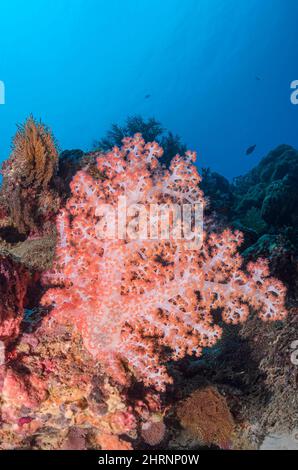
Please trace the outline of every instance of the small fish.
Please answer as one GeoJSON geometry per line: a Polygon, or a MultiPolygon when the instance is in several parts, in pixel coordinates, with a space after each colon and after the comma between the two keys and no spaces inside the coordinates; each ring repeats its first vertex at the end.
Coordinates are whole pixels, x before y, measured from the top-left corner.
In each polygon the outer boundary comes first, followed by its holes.
{"type": "Polygon", "coordinates": [[[150,94],[146,94],[145,97],[145,99],[148,99],[152,96],[150,94]]]}
{"type": "Polygon", "coordinates": [[[253,145],[247,148],[246,153],[246,155],[249,155],[253,153],[256,147],[256,143],[255,145],[253,145]]]}
{"type": "Polygon", "coordinates": [[[256,76],[256,80],[259,81],[262,79],[258,76],[256,76]]]}

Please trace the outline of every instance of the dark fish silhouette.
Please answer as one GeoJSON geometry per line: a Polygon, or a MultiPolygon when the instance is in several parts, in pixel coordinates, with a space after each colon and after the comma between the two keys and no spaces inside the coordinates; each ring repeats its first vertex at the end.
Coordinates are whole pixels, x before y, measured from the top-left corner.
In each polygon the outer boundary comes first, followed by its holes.
{"type": "Polygon", "coordinates": [[[150,94],[146,94],[145,97],[145,99],[148,99],[152,96],[150,94]]]}
{"type": "Polygon", "coordinates": [[[253,153],[256,147],[256,143],[255,145],[253,145],[247,148],[246,153],[246,155],[249,155],[253,153]]]}
{"type": "Polygon", "coordinates": [[[258,76],[256,76],[256,80],[259,81],[262,79],[258,76]]]}

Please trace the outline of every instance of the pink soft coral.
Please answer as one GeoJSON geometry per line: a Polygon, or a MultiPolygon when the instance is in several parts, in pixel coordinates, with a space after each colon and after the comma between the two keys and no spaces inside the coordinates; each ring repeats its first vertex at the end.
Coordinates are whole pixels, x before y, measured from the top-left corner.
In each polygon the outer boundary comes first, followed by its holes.
{"type": "Polygon", "coordinates": [[[189,249],[189,244],[185,240],[172,238],[163,240],[113,237],[102,238],[98,236],[98,225],[101,221],[99,210],[100,205],[107,204],[117,207],[120,197],[125,196],[128,208],[135,204],[173,203],[204,204],[203,196],[199,188],[200,178],[194,165],[195,154],[189,152],[183,157],[176,155],[168,171],[157,162],[163,151],[156,143],[145,144],[140,134],[136,134],[134,138],[124,139],[122,148],[114,148],[110,153],[97,155],[97,166],[100,177],[96,180],[85,171],[78,172],[72,182],[72,197],[58,218],[59,242],[57,248],[55,270],[47,276],[53,286],[43,298],[44,305],[54,305],[49,321],[54,318],[60,322],[73,324],[82,336],[85,346],[92,355],[99,360],[107,374],[119,383],[128,384],[130,375],[134,375],[146,385],[162,391],[171,380],[164,364],[168,359],[177,360],[188,354],[200,355],[203,347],[214,345],[221,335],[221,328],[213,322],[213,310],[221,309],[224,322],[237,324],[246,320],[250,305],[265,320],[282,319],[286,314],[284,304],[285,289],[278,280],[270,278],[267,263],[263,260],[250,264],[246,272],[241,270],[242,260],[236,249],[242,240],[241,233],[227,230],[220,234],[204,234],[203,246],[199,249],[189,249]]]}

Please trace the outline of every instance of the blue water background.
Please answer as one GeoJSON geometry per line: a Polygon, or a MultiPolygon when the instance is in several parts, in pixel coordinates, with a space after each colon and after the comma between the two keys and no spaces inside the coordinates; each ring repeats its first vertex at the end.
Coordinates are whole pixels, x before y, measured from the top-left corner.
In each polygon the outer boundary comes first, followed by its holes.
{"type": "Polygon", "coordinates": [[[6,104],[0,106],[0,162],[7,158],[16,123],[21,123],[30,113],[46,122],[52,129],[62,149],[73,148],[91,149],[94,140],[100,138],[113,122],[122,122],[127,115],[141,114],[145,117],[154,116],[175,133],[180,134],[189,147],[198,151],[200,165],[210,167],[230,178],[245,172],[257,163],[264,155],[278,144],[285,143],[298,147],[298,107],[290,103],[290,83],[298,77],[298,0],[70,0],[10,0],[0,5],[0,80],[4,81],[6,89],[6,104]],[[245,156],[245,148],[257,143],[256,151],[250,156],[245,156]],[[148,94],[152,96],[148,99],[143,98],[148,94]]]}

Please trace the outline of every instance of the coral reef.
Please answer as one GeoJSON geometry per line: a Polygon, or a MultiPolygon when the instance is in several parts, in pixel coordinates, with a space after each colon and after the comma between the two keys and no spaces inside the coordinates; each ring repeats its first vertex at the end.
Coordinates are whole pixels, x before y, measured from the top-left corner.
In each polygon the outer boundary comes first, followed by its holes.
{"type": "Polygon", "coordinates": [[[131,447],[129,439],[135,437],[136,420],[127,404],[116,389],[110,386],[101,373],[99,364],[96,364],[82,346],[80,339],[74,335],[72,329],[53,325],[45,330],[42,326],[34,333],[25,334],[12,352],[7,352],[4,371],[2,366],[0,449],[20,448],[43,449],[49,450],[53,449],[80,448],[127,449],[131,447]]]}
{"type": "Polygon", "coordinates": [[[84,159],[84,151],[77,149],[73,150],[64,150],[59,156],[59,161],[57,177],[56,181],[57,181],[56,187],[63,202],[67,200],[70,195],[70,184],[75,174],[87,163],[84,159]]]}
{"type": "MultiPolygon", "coordinates": [[[[218,214],[225,217],[225,224],[238,228],[248,235],[253,231],[255,243],[261,235],[279,235],[283,236],[282,246],[287,242],[295,245],[297,251],[297,224],[298,216],[297,211],[298,157],[298,152],[290,146],[281,145],[267,155],[258,165],[245,175],[235,178],[231,185],[224,177],[207,169],[203,169],[203,175],[202,188],[210,203],[210,208],[218,214]]],[[[267,256],[269,252],[264,252],[267,256]]]]}
{"type": "MultiPolygon", "coordinates": [[[[62,152],[59,159],[54,139],[46,127],[30,118],[17,134],[13,151],[3,168],[4,179],[0,199],[0,338],[4,363],[0,368],[0,449],[101,449],[196,448],[215,446],[222,448],[256,448],[268,446],[268,436],[294,436],[297,428],[297,367],[291,361],[291,343],[297,339],[297,259],[296,218],[297,152],[288,146],[281,146],[272,152],[250,173],[231,184],[218,174],[205,169],[202,182],[193,163],[195,155],[174,156],[185,151],[179,139],[163,130],[157,121],[134,117],[122,128],[116,125],[97,151],[86,155],[80,150],[62,152]],[[114,208],[124,195],[130,206],[198,202],[205,206],[206,221],[202,248],[191,250],[184,240],[173,238],[162,240],[102,237],[98,230],[106,230],[99,208],[102,203],[114,208]],[[156,139],[167,148],[163,156],[161,146],[150,141],[156,139]],[[262,320],[282,320],[264,325],[262,320]],[[269,276],[270,272],[283,283],[269,276]],[[143,137],[134,131],[144,131],[143,137]]],[[[132,224],[130,233],[137,233],[140,227],[132,224]]]]}
{"type": "Polygon", "coordinates": [[[239,230],[244,234],[244,242],[240,249],[242,256],[247,260],[255,260],[259,257],[264,257],[270,260],[270,266],[273,274],[284,281],[292,296],[297,297],[297,282],[298,250],[297,215],[298,152],[290,146],[281,145],[267,155],[258,165],[245,175],[234,179],[233,184],[209,170],[203,170],[204,178],[202,185],[203,190],[209,201],[208,209],[217,224],[239,230]]]}
{"type": "MultiPolygon", "coordinates": [[[[226,328],[221,343],[217,348],[212,349],[200,359],[191,361],[180,368],[181,377],[175,380],[179,380],[182,397],[188,396],[190,390],[194,391],[210,385],[215,386],[226,399],[227,404],[234,418],[235,426],[233,437],[233,448],[255,449],[259,448],[265,437],[273,433],[293,433],[298,427],[297,406],[297,366],[291,360],[292,349],[291,344],[297,336],[298,326],[297,307],[288,307],[289,313],[286,321],[269,324],[268,328],[264,329],[261,321],[255,316],[251,316],[246,323],[235,329],[226,328]]],[[[180,442],[183,437],[179,436],[175,440],[180,442]]]]}
{"type": "Polygon", "coordinates": [[[298,405],[297,386],[298,374],[297,367],[291,359],[291,344],[297,338],[298,326],[298,310],[297,306],[288,307],[288,318],[286,323],[270,325],[266,332],[264,331],[256,318],[252,318],[241,328],[240,335],[248,344],[250,348],[251,361],[258,365],[259,382],[262,383],[263,390],[260,398],[259,390],[254,388],[253,383],[247,383],[251,389],[248,397],[246,410],[242,412],[247,420],[254,421],[262,437],[273,432],[292,432],[298,428],[298,418],[297,413],[298,405]],[[256,343],[262,347],[255,348],[256,343]],[[259,405],[261,397],[262,406],[259,405]]]}
{"type": "Polygon", "coordinates": [[[235,178],[234,191],[237,201],[236,209],[238,213],[245,212],[253,207],[260,208],[263,220],[267,223],[275,227],[280,227],[284,225],[295,225],[298,219],[297,206],[298,201],[297,197],[298,171],[298,158],[297,151],[291,147],[286,145],[281,145],[271,152],[253,170],[243,177],[235,178]]]}

